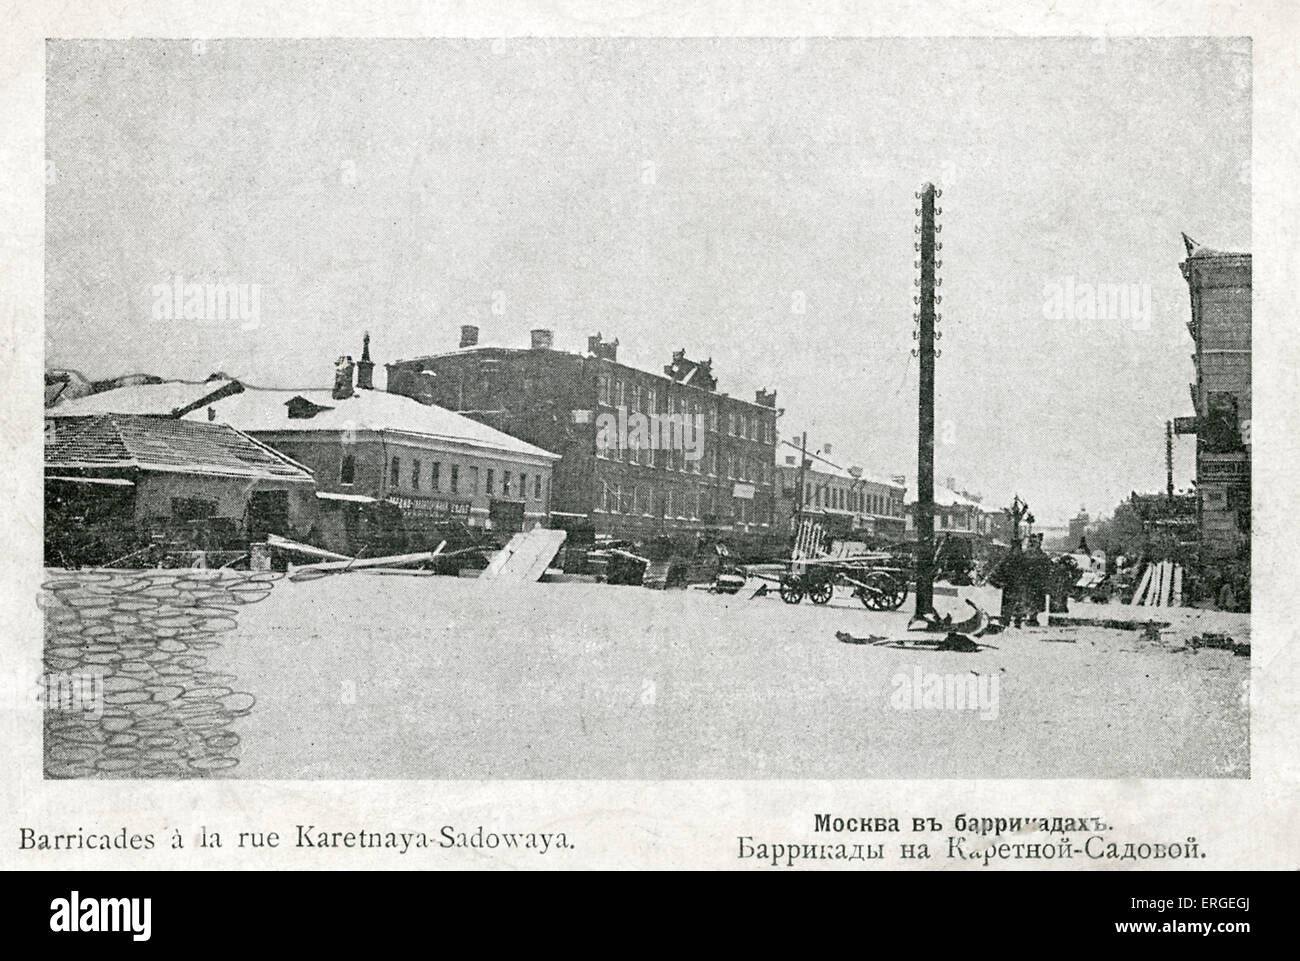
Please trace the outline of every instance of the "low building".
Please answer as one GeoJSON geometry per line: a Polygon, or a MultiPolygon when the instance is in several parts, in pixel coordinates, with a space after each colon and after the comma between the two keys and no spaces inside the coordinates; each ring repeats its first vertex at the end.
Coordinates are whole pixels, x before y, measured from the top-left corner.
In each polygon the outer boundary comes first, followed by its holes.
{"type": "Polygon", "coordinates": [[[857,466],[842,467],[831,460],[832,449],[828,446],[817,452],[807,451],[807,462],[800,468],[801,446],[789,441],[783,441],[776,454],[778,516],[781,530],[793,534],[799,517],[819,519],[827,535],[841,539],[854,539],[881,545],[903,542],[906,530],[905,505],[906,488],[903,477],[875,475],[857,466]]]}
{"type": "Polygon", "coordinates": [[[480,345],[477,326],[465,325],[457,348],[387,365],[388,391],[454,410],[533,445],[559,454],[551,503],[552,523],[579,535],[637,539],[709,530],[760,537],[772,531],[775,517],[773,464],[777,413],[775,392],[758,391],[753,402],[719,392],[711,361],[693,361],[677,350],[661,373],[640,370],[617,361],[618,342],[591,336],[585,354],[554,349],[550,330],[534,330],[528,348],[480,345]]]}
{"type": "Polygon", "coordinates": [[[335,387],[312,390],[245,389],[185,415],[187,419],[229,423],[313,469],[322,513],[312,542],[347,552],[377,540],[394,549],[406,546],[424,545],[461,526],[510,532],[548,525],[553,466],[558,456],[470,418],[400,395],[353,384],[354,371],[361,370],[360,385],[370,384],[368,346],[359,365],[346,356],[336,364],[335,387]]]}
{"type": "Polygon", "coordinates": [[[198,423],[168,417],[104,414],[92,417],[59,419],[47,432],[44,452],[46,563],[53,566],[96,565],[118,560],[154,542],[197,551],[238,551],[269,533],[292,537],[307,533],[315,514],[315,482],[308,468],[229,425],[198,423]]]}

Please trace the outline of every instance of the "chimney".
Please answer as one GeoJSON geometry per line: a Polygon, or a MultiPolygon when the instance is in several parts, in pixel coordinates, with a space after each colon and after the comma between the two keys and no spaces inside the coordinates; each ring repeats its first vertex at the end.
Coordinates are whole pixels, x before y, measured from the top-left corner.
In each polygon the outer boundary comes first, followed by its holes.
{"type": "Polygon", "coordinates": [[[957,490],[955,477],[950,476],[946,478],[946,487],[950,490],[956,492],[957,490]]]}
{"type": "Polygon", "coordinates": [[[347,399],[353,395],[353,379],[354,365],[351,356],[340,356],[336,362],[335,380],[332,397],[337,400],[347,399]]]}
{"type": "Polygon", "coordinates": [[[465,348],[477,346],[479,333],[479,328],[475,325],[461,325],[460,332],[460,348],[465,348]]]}
{"type": "Polygon", "coordinates": [[[357,374],[356,385],[358,389],[373,390],[373,375],[374,365],[370,357],[369,347],[370,343],[370,336],[367,331],[363,337],[363,349],[361,358],[357,365],[357,374]]]}
{"type": "Polygon", "coordinates": [[[553,341],[553,332],[549,329],[540,328],[531,330],[531,348],[535,350],[544,349],[548,350],[552,349],[553,341]]]}
{"type": "Polygon", "coordinates": [[[825,443],[822,453],[826,456],[832,456],[832,445],[829,443],[825,443]]]}
{"type": "Polygon", "coordinates": [[[776,390],[768,391],[764,389],[756,391],[755,396],[755,404],[771,408],[775,408],[776,404],[776,390]]]}
{"type": "Polygon", "coordinates": [[[604,341],[601,333],[597,332],[595,335],[588,337],[588,353],[598,358],[616,362],[617,358],[618,339],[608,342],[604,341]]]}

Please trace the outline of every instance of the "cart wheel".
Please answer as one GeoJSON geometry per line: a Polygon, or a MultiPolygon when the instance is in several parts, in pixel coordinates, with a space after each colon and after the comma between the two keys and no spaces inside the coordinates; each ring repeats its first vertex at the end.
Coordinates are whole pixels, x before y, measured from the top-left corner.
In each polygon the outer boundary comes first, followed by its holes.
{"type": "Polygon", "coordinates": [[[796,577],[789,575],[783,575],[780,580],[779,593],[782,600],[788,604],[798,604],[804,596],[804,590],[801,581],[796,577]]]}
{"type": "Polygon", "coordinates": [[[906,600],[907,592],[906,582],[885,573],[872,573],[866,579],[868,587],[859,589],[858,596],[867,608],[878,611],[893,611],[899,609],[906,600]]]}
{"type": "Polygon", "coordinates": [[[816,604],[823,605],[829,603],[833,595],[833,581],[825,580],[814,583],[808,587],[808,597],[816,604]]]}

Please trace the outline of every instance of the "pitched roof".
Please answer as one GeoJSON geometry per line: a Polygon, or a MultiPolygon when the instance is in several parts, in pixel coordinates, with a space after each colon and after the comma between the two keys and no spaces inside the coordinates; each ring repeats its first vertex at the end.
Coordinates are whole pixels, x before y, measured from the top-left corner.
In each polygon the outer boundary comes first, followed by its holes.
{"type": "MultiPolygon", "coordinates": [[[[377,431],[401,432],[502,453],[557,460],[559,456],[448,409],[422,403],[406,396],[377,390],[357,390],[349,399],[334,399],[331,390],[286,390],[246,388],[243,392],[211,403],[216,419],[251,433],[298,431],[312,432],[377,431]],[[294,398],[301,398],[319,410],[313,416],[290,418],[288,405],[294,398]]],[[[206,407],[186,415],[186,419],[207,420],[206,407]]]]}
{"type": "Polygon", "coordinates": [[[178,381],[124,386],[57,403],[45,411],[45,416],[55,418],[96,416],[109,413],[166,416],[177,416],[177,412],[185,412],[205,402],[212,396],[243,389],[237,380],[221,379],[198,383],[178,381]]]}
{"type": "Polygon", "coordinates": [[[83,421],[69,423],[56,429],[53,441],[45,446],[44,457],[46,468],[132,468],[151,471],[313,482],[310,470],[229,425],[200,423],[170,418],[116,414],[107,414],[83,421]]]}

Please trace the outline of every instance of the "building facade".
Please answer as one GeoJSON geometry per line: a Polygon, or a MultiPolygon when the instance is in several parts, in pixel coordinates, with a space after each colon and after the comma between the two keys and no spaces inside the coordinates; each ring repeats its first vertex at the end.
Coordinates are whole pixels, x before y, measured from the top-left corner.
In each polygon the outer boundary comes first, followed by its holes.
{"type": "Polygon", "coordinates": [[[320,518],[314,542],[338,550],[357,549],[378,528],[395,526],[404,533],[408,546],[433,541],[461,525],[508,533],[548,525],[553,466],[558,456],[453,412],[400,395],[353,385],[353,366],[361,370],[360,384],[368,384],[368,350],[358,366],[345,356],[337,365],[333,390],[272,390],[248,388],[187,414],[187,418],[228,422],[312,469],[317,479],[320,518]],[[384,507],[385,518],[374,507],[384,507]]]}
{"type": "Polygon", "coordinates": [[[906,530],[905,505],[906,488],[903,478],[875,476],[857,466],[841,467],[830,460],[830,448],[808,453],[802,471],[799,464],[801,451],[794,443],[784,441],[777,451],[777,494],[779,522],[783,530],[793,533],[799,517],[818,519],[830,536],[842,539],[856,539],[882,545],[903,542],[906,530]]]}
{"type": "Polygon", "coordinates": [[[1252,281],[1251,254],[1218,252],[1185,239],[1189,254],[1180,267],[1189,288],[1191,319],[1187,325],[1195,346],[1193,357],[1195,380],[1189,387],[1195,412],[1197,496],[1197,521],[1202,557],[1209,560],[1249,556],[1251,522],[1251,353],[1252,281]]]}
{"type": "Polygon", "coordinates": [[[710,361],[694,362],[678,350],[660,374],[619,363],[616,342],[592,336],[585,354],[554,349],[550,330],[534,330],[529,348],[479,345],[477,328],[466,325],[458,349],[387,365],[389,391],[454,410],[528,443],[561,455],[553,471],[552,525],[630,540],[710,529],[737,534],[770,534],[774,523],[776,392],[758,391],[753,402],[718,392],[710,361]]]}
{"type": "MultiPolygon", "coordinates": [[[[947,537],[982,541],[991,544],[1000,538],[1002,527],[999,518],[1005,516],[1005,512],[989,510],[985,508],[979,495],[953,489],[951,482],[947,485],[934,484],[934,527],[936,538],[947,537]]],[[[917,536],[915,520],[915,501],[906,506],[906,528],[908,540],[915,540],[917,536]]]]}

